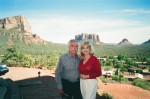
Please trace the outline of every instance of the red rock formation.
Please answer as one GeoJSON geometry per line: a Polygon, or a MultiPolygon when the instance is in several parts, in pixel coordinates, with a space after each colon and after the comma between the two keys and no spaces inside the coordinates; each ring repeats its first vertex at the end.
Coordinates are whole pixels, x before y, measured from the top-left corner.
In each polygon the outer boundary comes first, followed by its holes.
{"type": "Polygon", "coordinates": [[[134,45],[132,43],[128,41],[129,40],[125,38],[117,45],[134,45]]]}
{"type": "Polygon", "coordinates": [[[75,35],[75,39],[79,41],[82,40],[89,40],[87,39],[95,41],[100,42],[99,35],[95,34],[93,34],[81,33],[83,34],[75,35]]]}
{"type": "Polygon", "coordinates": [[[0,19],[0,27],[2,27],[2,28],[7,30],[12,29],[13,29],[17,32],[9,33],[7,33],[11,36],[7,36],[12,38],[8,40],[11,40],[8,42],[12,42],[13,39],[16,38],[20,41],[25,43],[28,44],[32,43],[35,44],[46,44],[46,41],[40,38],[41,37],[37,35],[32,33],[32,30],[30,25],[27,20],[24,16],[15,16],[11,17],[7,17],[2,19],[0,19]],[[15,37],[16,36],[18,37],[15,37]]]}
{"type": "Polygon", "coordinates": [[[0,19],[0,26],[6,29],[14,28],[18,27],[20,31],[31,33],[32,33],[32,30],[30,25],[27,20],[24,16],[14,16],[12,17],[7,17],[3,19],[0,19]]]}

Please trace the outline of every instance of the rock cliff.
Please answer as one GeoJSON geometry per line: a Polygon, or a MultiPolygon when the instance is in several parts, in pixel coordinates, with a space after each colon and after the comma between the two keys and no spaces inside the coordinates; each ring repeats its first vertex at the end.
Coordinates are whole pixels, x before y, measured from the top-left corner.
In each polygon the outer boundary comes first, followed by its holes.
{"type": "Polygon", "coordinates": [[[0,24],[2,28],[8,29],[12,28],[19,27],[19,30],[23,32],[27,32],[32,33],[32,31],[31,27],[26,18],[27,17],[21,16],[15,16],[11,17],[7,17],[2,19],[0,19],[0,24]]]}
{"type": "Polygon", "coordinates": [[[0,19],[0,27],[5,31],[1,33],[0,34],[0,35],[7,36],[9,42],[13,42],[14,39],[16,39],[20,41],[25,43],[26,44],[46,44],[46,41],[40,38],[41,37],[37,35],[32,33],[32,30],[30,25],[26,18],[27,17],[21,16],[15,16],[11,17],[7,17],[2,19],[0,19]]]}

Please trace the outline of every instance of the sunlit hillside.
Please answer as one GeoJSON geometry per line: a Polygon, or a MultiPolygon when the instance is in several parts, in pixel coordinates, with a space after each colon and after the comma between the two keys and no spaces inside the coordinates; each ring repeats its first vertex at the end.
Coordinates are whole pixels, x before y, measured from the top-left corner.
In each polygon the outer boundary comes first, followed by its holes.
{"type": "MultiPolygon", "coordinates": [[[[54,52],[52,51],[63,53],[67,52],[67,45],[65,44],[60,44],[56,43],[46,42],[46,44],[41,44],[29,43],[27,44],[24,42],[28,40],[20,40],[20,38],[18,36],[19,33],[20,35],[24,32],[17,31],[17,29],[15,28],[7,30],[0,28],[0,53],[3,54],[6,50],[7,48],[12,47],[16,47],[16,48],[18,51],[30,54],[36,55],[41,54],[48,55],[50,51],[51,52],[54,52]]],[[[150,55],[150,47],[148,42],[148,44],[134,45],[122,46],[103,44],[98,45],[93,42],[89,40],[93,46],[95,54],[99,57],[108,56],[113,56],[121,54],[126,54],[126,56],[131,57],[137,57],[135,56],[144,57],[149,57],[150,55]]],[[[80,41],[81,44],[84,41],[80,41]]]]}

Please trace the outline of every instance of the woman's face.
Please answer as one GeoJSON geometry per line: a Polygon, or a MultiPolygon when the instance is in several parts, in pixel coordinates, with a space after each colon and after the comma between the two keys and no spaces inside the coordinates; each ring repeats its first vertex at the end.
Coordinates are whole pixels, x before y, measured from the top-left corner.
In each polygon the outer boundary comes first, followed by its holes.
{"type": "Polygon", "coordinates": [[[82,53],[85,55],[86,55],[90,54],[90,50],[91,51],[89,47],[86,45],[84,45],[82,49],[82,53]]]}

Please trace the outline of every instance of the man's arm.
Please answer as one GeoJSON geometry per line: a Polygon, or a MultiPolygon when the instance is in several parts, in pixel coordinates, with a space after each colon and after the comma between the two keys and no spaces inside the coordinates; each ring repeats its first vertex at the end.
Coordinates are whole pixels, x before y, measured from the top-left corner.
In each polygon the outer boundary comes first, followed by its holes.
{"type": "Polygon", "coordinates": [[[62,85],[61,78],[62,74],[61,76],[62,70],[62,60],[60,56],[59,60],[56,71],[55,76],[55,80],[57,85],[58,91],[61,95],[63,92],[63,91],[62,88],[63,90],[62,85]]]}

